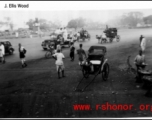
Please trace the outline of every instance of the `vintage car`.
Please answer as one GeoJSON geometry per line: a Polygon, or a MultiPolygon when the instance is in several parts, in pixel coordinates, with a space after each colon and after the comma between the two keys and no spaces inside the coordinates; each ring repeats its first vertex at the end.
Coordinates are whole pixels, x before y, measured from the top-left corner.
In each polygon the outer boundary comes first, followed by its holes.
{"type": "Polygon", "coordinates": [[[15,49],[13,48],[11,43],[9,42],[11,41],[5,40],[1,41],[0,42],[1,43],[4,45],[5,49],[5,54],[9,54],[12,55],[15,49]]]}

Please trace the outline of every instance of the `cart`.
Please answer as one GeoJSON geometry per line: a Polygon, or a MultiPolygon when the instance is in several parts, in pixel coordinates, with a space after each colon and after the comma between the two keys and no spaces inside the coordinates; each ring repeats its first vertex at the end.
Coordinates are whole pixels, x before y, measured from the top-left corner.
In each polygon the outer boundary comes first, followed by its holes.
{"type": "Polygon", "coordinates": [[[90,76],[88,75],[92,75],[94,76],[92,80],[81,90],[79,91],[84,91],[95,79],[98,76],[96,75],[102,74],[102,78],[105,82],[108,78],[109,74],[109,64],[107,63],[108,59],[105,58],[106,52],[106,47],[104,46],[91,46],[89,50],[88,51],[88,57],[83,63],[81,66],[82,66],[82,69],[83,77],[79,82],[75,89],[75,91],[79,89],[78,88],[80,84],[83,80],[84,79],[86,79],[90,76]]]}
{"type": "Polygon", "coordinates": [[[80,30],[79,35],[77,39],[79,42],[80,39],[84,41],[86,40],[86,39],[90,41],[91,36],[90,35],[88,32],[89,31],[84,30],[82,31],[81,32],[80,30]]]}
{"type": "Polygon", "coordinates": [[[115,38],[118,43],[120,40],[120,35],[117,35],[117,29],[115,28],[108,28],[103,32],[105,33],[107,38],[109,38],[109,41],[112,42],[113,42],[113,41],[115,38]]]}

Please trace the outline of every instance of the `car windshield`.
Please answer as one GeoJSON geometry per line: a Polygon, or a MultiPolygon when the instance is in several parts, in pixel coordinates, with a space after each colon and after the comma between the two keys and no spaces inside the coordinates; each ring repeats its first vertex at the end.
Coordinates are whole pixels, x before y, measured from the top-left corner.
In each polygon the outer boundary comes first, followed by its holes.
{"type": "Polygon", "coordinates": [[[103,49],[93,49],[93,48],[89,50],[89,53],[94,54],[94,53],[97,54],[103,54],[104,53],[103,49]]]}

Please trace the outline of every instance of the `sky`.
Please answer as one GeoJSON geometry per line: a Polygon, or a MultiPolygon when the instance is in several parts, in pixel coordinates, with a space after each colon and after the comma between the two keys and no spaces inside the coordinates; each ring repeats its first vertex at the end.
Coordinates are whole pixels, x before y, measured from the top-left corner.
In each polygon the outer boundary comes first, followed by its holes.
{"type": "Polygon", "coordinates": [[[46,2],[38,1],[31,2],[29,1],[11,1],[1,2],[0,0],[0,21],[4,21],[5,19],[3,18],[8,17],[10,17],[12,22],[14,23],[16,27],[28,27],[24,24],[30,19],[41,18],[51,21],[60,21],[63,26],[66,26],[69,20],[80,17],[94,21],[102,22],[102,23],[106,22],[106,21],[120,16],[124,13],[132,12],[137,11],[142,12],[144,16],[152,15],[152,1],[138,1],[134,2],[128,1],[101,1],[82,1],[84,2],[78,1],[73,2],[67,1],[51,1],[44,1],[46,2]],[[5,4],[9,5],[10,4],[16,4],[14,5],[21,4],[29,4],[29,8],[4,8],[5,4]]]}

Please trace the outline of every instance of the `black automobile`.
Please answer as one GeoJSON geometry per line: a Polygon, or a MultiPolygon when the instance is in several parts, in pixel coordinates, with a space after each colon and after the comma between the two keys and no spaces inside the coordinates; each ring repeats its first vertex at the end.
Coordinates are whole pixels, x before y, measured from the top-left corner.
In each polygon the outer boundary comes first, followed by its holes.
{"type": "Polygon", "coordinates": [[[8,40],[6,41],[0,41],[0,43],[2,43],[4,45],[5,49],[5,54],[9,54],[12,55],[15,50],[12,46],[12,45],[8,40]]]}

